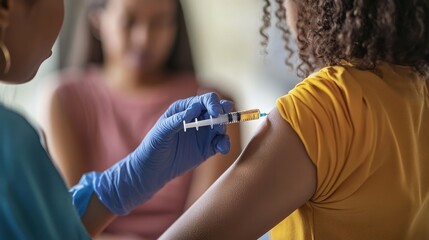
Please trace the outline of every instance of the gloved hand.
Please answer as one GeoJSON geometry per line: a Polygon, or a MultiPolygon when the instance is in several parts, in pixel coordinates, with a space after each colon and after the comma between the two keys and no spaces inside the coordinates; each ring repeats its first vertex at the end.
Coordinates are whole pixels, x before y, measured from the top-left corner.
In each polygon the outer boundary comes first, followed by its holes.
{"type": "Polygon", "coordinates": [[[224,100],[220,101],[217,95],[213,93],[193,97],[175,102],[161,117],[136,150],[124,159],[102,173],[91,172],[83,176],[79,184],[70,190],[73,196],[73,202],[82,216],[94,190],[101,202],[113,213],[119,215],[127,214],[133,209],[147,200],[166,183],[176,177],[197,166],[211,156],[218,152],[225,154],[230,150],[229,138],[226,134],[226,127],[221,125],[216,126],[212,129],[209,127],[201,128],[197,132],[194,128],[183,132],[183,121],[189,122],[196,118],[201,119],[206,119],[210,116],[216,117],[220,114],[229,113],[232,109],[232,103],[224,100]]]}

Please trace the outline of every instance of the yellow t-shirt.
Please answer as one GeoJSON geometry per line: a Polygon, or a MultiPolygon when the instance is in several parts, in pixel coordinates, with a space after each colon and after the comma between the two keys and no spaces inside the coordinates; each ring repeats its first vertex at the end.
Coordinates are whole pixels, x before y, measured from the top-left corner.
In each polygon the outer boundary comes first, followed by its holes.
{"type": "Polygon", "coordinates": [[[428,82],[418,76],[411,68],[391,65],[383,63],[378,66],[377,71],[363,71],[350,66],[327,67],[306,79],[286,95],[278,99],[277,106],[284,119],[289,123],[299,136],[303,143],[309,156],[317,168],[317,189],[311,200],[293,213],[271,231],[271,239],[326,239],[330,240],[337,239],[357,240],[404,239],[415,231],[420,234],[429,228],[429,209],[424,207],[424,202],[429,196],[429,103],[428,82]]]}

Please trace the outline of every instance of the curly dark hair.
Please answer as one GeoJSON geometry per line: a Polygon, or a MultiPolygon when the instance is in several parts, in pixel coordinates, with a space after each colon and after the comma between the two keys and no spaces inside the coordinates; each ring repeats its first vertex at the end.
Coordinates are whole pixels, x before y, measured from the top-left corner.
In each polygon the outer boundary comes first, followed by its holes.
{"type": "MultiPolygon", "coordinates": [[[[383,61],[393,64],[413,67],[425,78],[429,78],[429,1],[425,0],[300,0],[296,2],[298,10],[297,35],[297,43],[301,62],[297,68],[299,77],[306,76],[318,68],[326,66],[339,65],[344,61],[353,62],[358,68],[370,70],[376,67],[378,61],[383,61]]],[[[286,12],[283,6],[283,0],[275,0],[278,8],[276,12],[277,26],[283,33],[286,44],[286,49],[290,54],[293,51],[289,48],[290,32],[285,26],[286,18],[286,12]]],[[[267,30],[271,25],[271,4],[269,0],[265,0],[263,24],[261,31],[263,38],[262,45],[266,46],[268,42],[267,30]]],[[[285,63],[291,66],[289,54],[285,63]]]]}

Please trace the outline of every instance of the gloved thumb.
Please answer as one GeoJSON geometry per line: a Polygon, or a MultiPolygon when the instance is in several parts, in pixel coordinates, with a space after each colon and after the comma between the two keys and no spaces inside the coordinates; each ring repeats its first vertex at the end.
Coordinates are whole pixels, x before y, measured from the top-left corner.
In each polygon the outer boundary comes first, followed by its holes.
{"type": "Polygon", "coordinates": [[[233,110],[234,104],[232,101],[226,100],[221,100],[220,102],[223,109],[223,111],[226,115],[226,113],[230,113],[233,110]]]}
{"type": "Polygon", "coordinates": [[[220,103],[220,100],[216,93],[211,92],[213,93],[208,93],[197,97],[202,105],[204,106],[209,114],[210,115],[214,117],[218,117],[219,114],[224,114],[222,106],[220,103]]]}
{"type": "Polygon", "coordinates": [[[231,147],[230,140],[229,136],[225,135],[218,135],[213,139],[212,144],[214,145],[216,152],[219,152],[225,155],[226,154],[229,152],[231,147]]]}

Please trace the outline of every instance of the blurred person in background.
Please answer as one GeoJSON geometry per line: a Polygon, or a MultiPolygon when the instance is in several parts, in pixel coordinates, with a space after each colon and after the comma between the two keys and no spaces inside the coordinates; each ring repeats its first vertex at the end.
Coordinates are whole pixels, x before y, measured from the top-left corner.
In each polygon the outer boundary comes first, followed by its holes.
{"type": "MultiPolygon", "coordinates": [[[[36,129],[23,116],[0,103],[0,239],[72,239],[90,239],[99,233],[118,215],[125,215],[149,199],[170,180],[201,164],[204,160],[218,152],[225,154],[229,151],[230,145],[225,126],[216,126],[199,130],[191,129],[183,133],[183,121],[190,121],[196,118],[202,119],[230,112],[233,104],[228,101],[221,101],[216,94],[210,93],[199,96],[176,101],[162,115],[138,146],[116,164],[101,172],[90,172],[84,175],[79,183],[68,191],[64,182],[46,150],[43,138],[36,129]]],[[[53,0],[0,0],[0,82],[10,84],[19,84],[28,82],[36,75],[42,62],[52,55],[52,47],[60,30],[64,14],[63,1],[53,0]]]]}
{"type": "MultiPolygon", "coordinates": [[[[75,185],[83,174],[90,171],[101,171],[114,164],[137,146],[168,106],[176,100],[209,91],[200,85],[196,79],[182,7],[178,0],[90,0],[88,4],[88,18],[91,25],[92,38],[86,69],[66,70],[58,75],[58,84],[54,87],[49,104],[45,127],[50,151],[69,187],[75,185]]],[[[193,171],[170,182],[150,200],[126,216],[117,218],[104,232],[104,237],[127,239],[154,239],[159,237],[237,158],[241,148],[240,143],[238,126],[228,126],[228,132],[232,145],[232,151],[226,156],[217,155],[193,171]]]]}

